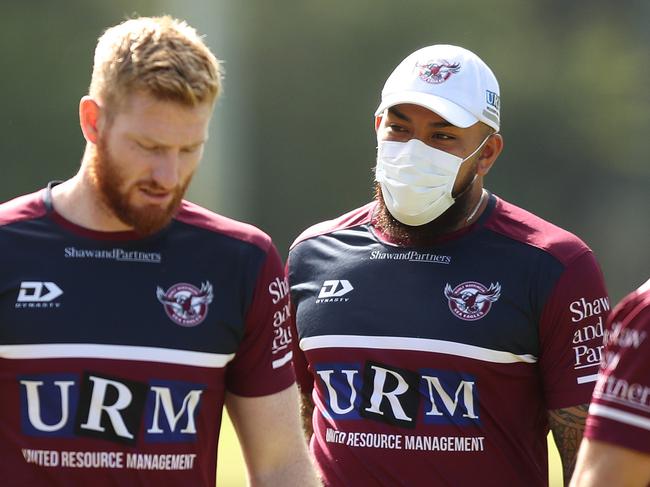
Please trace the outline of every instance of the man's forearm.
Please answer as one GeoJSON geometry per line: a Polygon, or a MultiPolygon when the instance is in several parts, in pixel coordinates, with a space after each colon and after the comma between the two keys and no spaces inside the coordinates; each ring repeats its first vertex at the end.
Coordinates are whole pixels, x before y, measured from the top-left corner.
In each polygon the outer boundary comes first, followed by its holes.
{"type": "Polygon", "coordinates": [[[311,460],[301,453],[295,457],[295,461],[271,472],[268,472],[266,476],[262,478],[251,477],[249,480],[249,487],[283,487],[290,486],[313,487],[321,486],[322,484],[320,480],[317,476],[311,460]]]}
{"type": "Polygon", "coordinates": [[[588,403],[583,405],[549,411],[549,424],[562,462],[564,483],[565,486],[569,485],[570,480],[574,470],[578,451],[584,430],[588,407],[588,403]]]}
{"type": "Polygon", "coordinates": [[[313,434],[313,425],[312,421],[313,415],[314,405],[310,394],[306,394],[301,392],[300,397],[300,409],[303,429],[307,440],[309,442],[313,434]]]}

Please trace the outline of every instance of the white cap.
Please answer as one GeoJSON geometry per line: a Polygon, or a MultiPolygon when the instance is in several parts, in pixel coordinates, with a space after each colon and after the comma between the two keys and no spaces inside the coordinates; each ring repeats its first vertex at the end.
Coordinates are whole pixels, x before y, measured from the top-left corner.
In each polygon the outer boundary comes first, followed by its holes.
{"type": "Polygon", "coordinates": [[[382,114],[385,109],[399,104],[408,103],[422,106],[436,113],[455,126],[466,128],[480,121],[498,131],[500,123],[500,94],[498,82],[489,67],[476,55],[470,51],[460,47],[451,45],[433,45],[418,50],[406,57],[393,71],[384,85],[381,102],[375,113],[376,116],[382,114]]]}

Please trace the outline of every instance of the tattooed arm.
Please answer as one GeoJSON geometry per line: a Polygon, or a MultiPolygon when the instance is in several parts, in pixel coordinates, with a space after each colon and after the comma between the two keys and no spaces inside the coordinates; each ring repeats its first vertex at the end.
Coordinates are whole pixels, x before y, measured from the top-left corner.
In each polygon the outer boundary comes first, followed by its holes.
{"type": "Polygon", "coordinates": [[[564,483],[565,487],[569,484],[575,465],[578,451],[581,442],[587,416],[588,404],[549,411],[549,424],[562,462],[564,483]]]}

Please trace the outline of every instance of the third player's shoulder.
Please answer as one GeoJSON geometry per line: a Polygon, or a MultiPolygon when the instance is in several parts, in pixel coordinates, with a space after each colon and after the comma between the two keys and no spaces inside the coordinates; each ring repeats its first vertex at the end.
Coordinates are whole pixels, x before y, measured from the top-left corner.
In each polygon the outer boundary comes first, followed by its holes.
{"type": "Polygon", "coordinates": [[[627,295],[617,304],[612,313],[610,320],[614,322],[625,320],[638,322],[638,325],[645,328],[650,333],[650,279],[637,289],[627,295]]]}
{"type": "Polygon", "coordinates": [[[650,279],[649,279],[637,289],[628,295],[626,298],[630,300],[645,304],[650,304],[650,279]]]}
{"type": "Polygon", "coordinates": [[[179,210],[175,218],[177,221],[209,233],[216,234],[253,245],[266,252],[272,245],[271,237],[266,233],[253,225],[236,220],[216,213],[191,202],[183,200],[179,210]]]}
{"type": "Polygon", "coordinates": [[[295,248],[300,243],[319,236],[354,227],[356,226],[370,223],[372,218],[373,213],[377,203],[374,201],[348,212],[336,218],[318,223],[308,228],[297,237],[291,246],[291,249],[295,248]]]}
{"type": "Polygon", "coordinates": [[[563,263],[566,264],[591,250],[586,243],[574,234],[528,211],[495,196],[496,200],[495,208],[486,223],[487,228],[512,239],[537,248],[550,254],[563,263]]]}

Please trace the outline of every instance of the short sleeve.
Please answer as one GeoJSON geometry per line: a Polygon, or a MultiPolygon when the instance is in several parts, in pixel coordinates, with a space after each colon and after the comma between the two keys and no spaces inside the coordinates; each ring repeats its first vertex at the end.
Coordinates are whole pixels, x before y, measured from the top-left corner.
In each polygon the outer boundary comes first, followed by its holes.
{"type": "Polygon", "coordinates": [[[589,438],[614,444],[646,453],[650,453],[650,291],[644,299],[634,300],[616,308],[607,331],[603,364],[590,407],[585,434],[589,438]]]}
{"type": "Polygon", "coordinates": [[[551,292],[543,308],[539,328],[541,348],[539,362],[547,406],[549,410],[573,406],[589,402],[596,379],[603,347],[602,342],[606,320],[610,310],[610,304],[601,270],[592,252],[588,250],[568,263],[551,292]]]}
{"type": "MultiPolygon", "coordinates": [[[[291,315],[289,319],[291,333],[294,338],[292,342],[293,356],[293,367],[297,383],[300,389],[303,394],[309,394],[313,388],[313,378],[309,370],[309,365],[304,353],[300,347],[300,338],[296,322],[296,309],[290,295],[290,303],[291,315]]],[[[289,278],[290,275],[288,262],[286,268],[286,273],[289,278]]]]}
{"type": "Polygon", "coordinates": [[[277,249],[272,244],[256,281],[252,302],[246,315],[245,334],[234,359],[228,367],[226,378],[226,386],[229,391],[242,396],[261,396],[279,392],[294,383],[294,375],[291,363],[292,356],[291,337],[288,320],[290,313],[288,298],[288,284],[277,249]]]}

